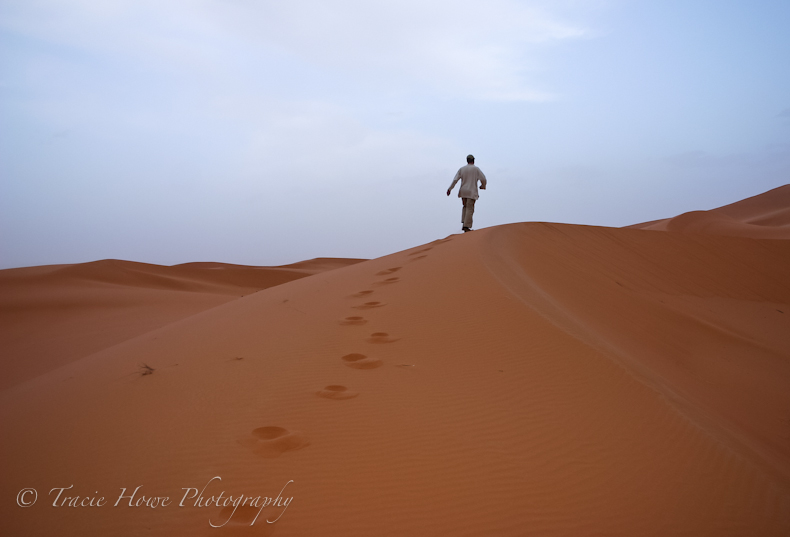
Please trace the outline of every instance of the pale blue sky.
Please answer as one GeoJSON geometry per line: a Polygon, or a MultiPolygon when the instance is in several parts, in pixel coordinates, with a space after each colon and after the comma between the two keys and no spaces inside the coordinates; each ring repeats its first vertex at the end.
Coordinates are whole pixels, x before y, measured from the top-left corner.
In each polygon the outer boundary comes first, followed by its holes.
{"type": "Polygon", "coordinates": [[[790,182],[790,1],[622,0],[499,1],[427,0],[373,1],[133,0],[0,0],[0,268],[117,258],[164,264],[206,260],[271,266],[319,256],[376,257],[460,231],[460,200],[443,194],[466,154],[472,152],[491,183],[476,207],[475,228],[522,221],[545,221],[620,226],[725,204],[790,182]]]}

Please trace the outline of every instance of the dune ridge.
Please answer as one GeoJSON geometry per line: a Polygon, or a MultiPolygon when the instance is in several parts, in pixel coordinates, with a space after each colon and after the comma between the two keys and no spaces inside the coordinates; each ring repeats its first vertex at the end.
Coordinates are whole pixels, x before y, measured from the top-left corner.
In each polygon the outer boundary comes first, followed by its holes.
{"type": "Polygon", "coordinates": [[[260,267],[215,263],[190,263],[166,266],[111,259],[78,264],[42,266],[0,270],[0,351],[4,373],[0,380],[0,389],[4,389],[80,358],[183,318],[260,290],[324,271],[360,262],[356,259],[319,258],[279,267],[260,267]]]}
{"type": "Polygon", "coordinates": [[[670,218],[632,225],[626,227],[639,229],[695,233],[702,233],[753,238],[776,239],[790,239],[790,185],[783,185],[767,192],[708,211],[692,211],[670,218]]]}
{"type": "MultiPolygon", "coordinates": [[[[200,486],[217,474],[223,478],[217,491],[275,493],[287,482],[293,502],[275,526],[233,526],[233,534],[382,536],[393,535],[786,535],[790,529],[790,410],[789,389],[790,241],[525,222],[485,229],[278,285],[173,322],[11,387],[0,395],[2,496],[11,497],[24,486],[45,490],[60,483],[116,495],[120,487],[143,485],[145,490],[180,497],[181,487],[200,486]],[[138,366],[143,359],[154,370],[144,376],[138,366]]],[[[12,533],[72,535],[217,535],[207,522],[222,509],[60,511],[56,509],[21,509],[3,502],[0,511],[12,533]]]]}

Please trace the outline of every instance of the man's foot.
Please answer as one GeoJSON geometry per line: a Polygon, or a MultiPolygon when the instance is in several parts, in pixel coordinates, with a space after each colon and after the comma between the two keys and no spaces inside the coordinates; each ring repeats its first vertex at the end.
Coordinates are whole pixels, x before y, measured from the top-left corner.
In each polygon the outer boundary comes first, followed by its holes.
{"type": "Polygon", "coordinates": [[[471,229],[467,227],[463,227],[462,229],[464,232],[468,232],[472,230],[471,229]]]}

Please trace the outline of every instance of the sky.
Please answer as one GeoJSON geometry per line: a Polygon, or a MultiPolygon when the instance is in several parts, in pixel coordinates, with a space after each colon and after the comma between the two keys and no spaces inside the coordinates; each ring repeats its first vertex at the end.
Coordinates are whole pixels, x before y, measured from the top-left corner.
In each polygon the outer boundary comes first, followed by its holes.
{"type": "Polygon", "coordinates": [[[785,0],[288,0],[0,0],[0,268],[84,262],[110,258],[169,265],[197,260],[274,266],[317,257],[375,258],[459,232],[461,200],[445,191],[470,152],[490,183],[475,206],[475,229],[530,220],[616,227],[724,205],[790,182],[790,3],[785,0]]]}

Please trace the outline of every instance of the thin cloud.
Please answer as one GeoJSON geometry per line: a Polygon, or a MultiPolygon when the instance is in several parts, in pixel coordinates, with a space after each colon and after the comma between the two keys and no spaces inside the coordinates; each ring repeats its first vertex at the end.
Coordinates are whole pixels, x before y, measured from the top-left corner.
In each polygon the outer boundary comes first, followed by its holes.
{"type": "Polygon", "coordinates": [[[251,5],[245,4],[245,10],[232,13],[223,2],[208,4],[218,19],[262,44],[286,50],[310,64],[339,70],[354,78],[376,79],[385,85],[426,87],[445,95],[464,98],[503,100],[546,100],[547,92],[536,88],[527,75],[535,67],[538,49],[549,44],[585,36],[585,30],[552,14],[546,2],[516,2],[509,0],[409,1],[371,3],[357,0],[336,1],[302,0],[251,5]]]}
{"type": "Polygon", "coordinates": [[[272,55],[290,56],[317,70],[336,72],[352,81],[384,88],[398,88],[456,98],[515,101],[545,101],[555,97],[537,79],[541,48],[588,35],[586,28],[555,13],[552,2],[536,0],[518,2],[513,0],[407,0],[373,3],[362,0],[235,1],[203,0],[158,2],[139,0],[107,3],[82,0],[30,0],[4,3],[0,11],[0,25],[8,31],[32,35],[41,40],[65,44],[99,56],[118,55],[138,60],[150,67],[170,68],[244,78],[244,69],[265,68],[272,55]]]}

